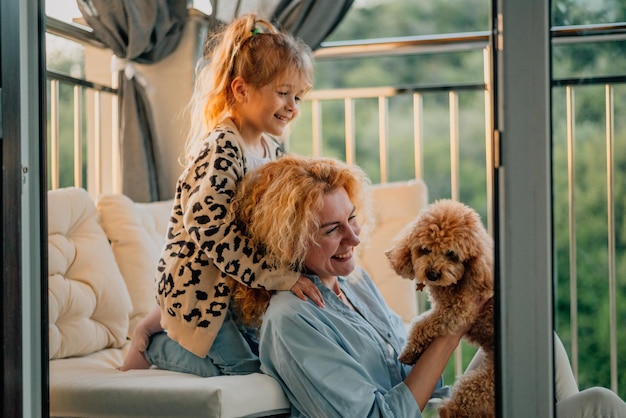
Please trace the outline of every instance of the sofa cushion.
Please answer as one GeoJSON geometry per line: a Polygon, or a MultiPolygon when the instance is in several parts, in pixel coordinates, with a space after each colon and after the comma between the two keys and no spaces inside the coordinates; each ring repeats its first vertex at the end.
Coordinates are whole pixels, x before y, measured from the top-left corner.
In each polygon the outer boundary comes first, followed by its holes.
{"type": "Polygon", "coordinates": [[[49,355],[50,359],[84,355],[109,347],[121,347],[127,335],[131,302],[122,277],[105,234],[99,224],[94,202],[85,190],[80,188],[64,188],[48,192],[48,257],[49,355]]]}
{"type": "Polygon", "coordinates": [[[174,417],[178,418],[205,417],[263,417],[289,412],[289,403],[278,382],[268,375],[257,373],[246,375],[219,376],[207,378],[194,375],[153,368],[120,372],[117,368],[122,362],[128,349],[128,344],[121,349],[106,349],[80,358],[60,359],[50,362],[50,417],[174,417]]]}
{"type": "Polygon", "coordinates": [[[170,215],[174,200],[146,203],[136,203],[126,196],[121,194],[100,195],[96,205],[99,213],[102,226],[110,242],[118,266],[125,281],[133,305],[133,309],[130,317],[129,336],[131,335],[137,323],[156,306],[154,281],[157,263],[165,241],[165,236],[170,215]]]}
{"type": "Polygon", "coordinates": [[[384,252],[391,247],[392,242],[400,231],[416,217],[418,213],[427,203],[427,188],[423,180],[413,180],[405,182],[397,182],[374,185],[371,189],[373,210],[375,218],[375,226],[367,242],[360,246],[358,251],[359,263],[370,275],[391,309],[402,317],[405,322],[411,322],[418,313],[415,283],[410,280],[403,279],[393,271],[384,252]]]}

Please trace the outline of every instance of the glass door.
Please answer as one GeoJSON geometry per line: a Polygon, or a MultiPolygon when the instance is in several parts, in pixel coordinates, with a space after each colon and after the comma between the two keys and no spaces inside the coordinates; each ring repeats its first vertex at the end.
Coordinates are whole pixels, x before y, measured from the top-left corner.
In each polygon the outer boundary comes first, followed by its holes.
{"type": "Polygon", "coordinates": [[[47,416],[47,326],[45,317],[47,288],[45,272],[47,261],[41,258],[46,245],[45,198],[42,179],[44,159],[45,104],[43,49],[44,14],[39,0],[18,1],[0,0],[0,132],[2,167],[0,178],[2,184],[0,206],[2,213],[0,232],[2,239],[2,271],[0,307],[2,311],[2,417],[36,417],[47,416]]]}

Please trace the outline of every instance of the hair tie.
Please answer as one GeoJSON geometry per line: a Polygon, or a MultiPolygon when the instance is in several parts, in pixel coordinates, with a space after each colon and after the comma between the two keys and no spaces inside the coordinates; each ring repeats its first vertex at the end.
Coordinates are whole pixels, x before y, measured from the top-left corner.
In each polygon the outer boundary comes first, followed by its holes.
{"type": "Polygon", "coordinates": [[[252,36],[262,33],[261,29],[255,27],[251,30],[251,34],[252,36]]]}

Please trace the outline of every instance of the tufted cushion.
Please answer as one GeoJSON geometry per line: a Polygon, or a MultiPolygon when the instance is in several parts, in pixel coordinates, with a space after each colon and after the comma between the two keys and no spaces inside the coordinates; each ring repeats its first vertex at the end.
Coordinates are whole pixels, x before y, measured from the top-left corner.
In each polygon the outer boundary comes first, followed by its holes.
{"type": "Polygon", "coordinates": [[[427,203],[427,188],[424,182],[420,180],[413,180],[406,182],[398,182],[375,185],[371,188],[375,221],[375,228],[372,232],[368,242],[358,247],[359,264],[369,273],[391,309],[401,316],[405,322],[411,322],[417,314],[417,300],[414,282],[399,277],[392,269],[384,253],[391,245],[397,234],[416,217],[418,213],[427,203]]]}
{"type": "Polygon", "coordinates": [[[131,335],[137,323],[156,306],[154,281],[157,262],[163,247],[168,223],[174,200],[148,203],[136,203],[126,196],[121,194],[101,195],[97,202],[97,209],[99,213],[102,226],[110,242],[119,268],[126,283],[134,309],[130,317],[129,336],[131,335]]]}
{"type": "Polygon", "coordinates": [[[109,347],[121,347],[125,341],[128,329],[131,304],[127,290],[107,239],[98,222],[95,205],[86,191],[80,188],[65,188],[48,192],[48,207],[49,333],[49,355],[50,359],[84,355],[109,347]]]}

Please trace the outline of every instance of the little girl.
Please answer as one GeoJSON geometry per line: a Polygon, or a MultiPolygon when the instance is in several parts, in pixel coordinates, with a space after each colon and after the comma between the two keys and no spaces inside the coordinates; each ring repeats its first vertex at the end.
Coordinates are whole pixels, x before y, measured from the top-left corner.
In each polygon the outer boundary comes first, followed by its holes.
{"type": "Polygon", "coordinates": [[[200,70],[191,102],[191,126],[185,149],[186,167],[177,182],[174,205],[168,227],[165,246],[157,267],[157,301],[159,306],[139,323],[133,334],[129,353],[119,370],[146,368],[152,364],[162,368],[208,376],[226,374],[243,374],[259,371],[259,362],[245,330],[239,330],[230,310],[231,295],[237,282],[246,286],[276,290],[291,290],[302,299],[309,297],[320,306],[324,305],[320,292],[297,272],[278,269],[267,260],[262,250],[253,247],[244,233],[245,226],[227,222],[224,218],[238,184],[246,173],[283,155],[282,144],[276,139],[285,136],[287,125],[298,115],[301,96],[312,87],[313,61],[312,52],[304,43],[278,31],[267,21],[248,15],[234,21],[214,40],[207,41],[208,64],[200,70]]]}

